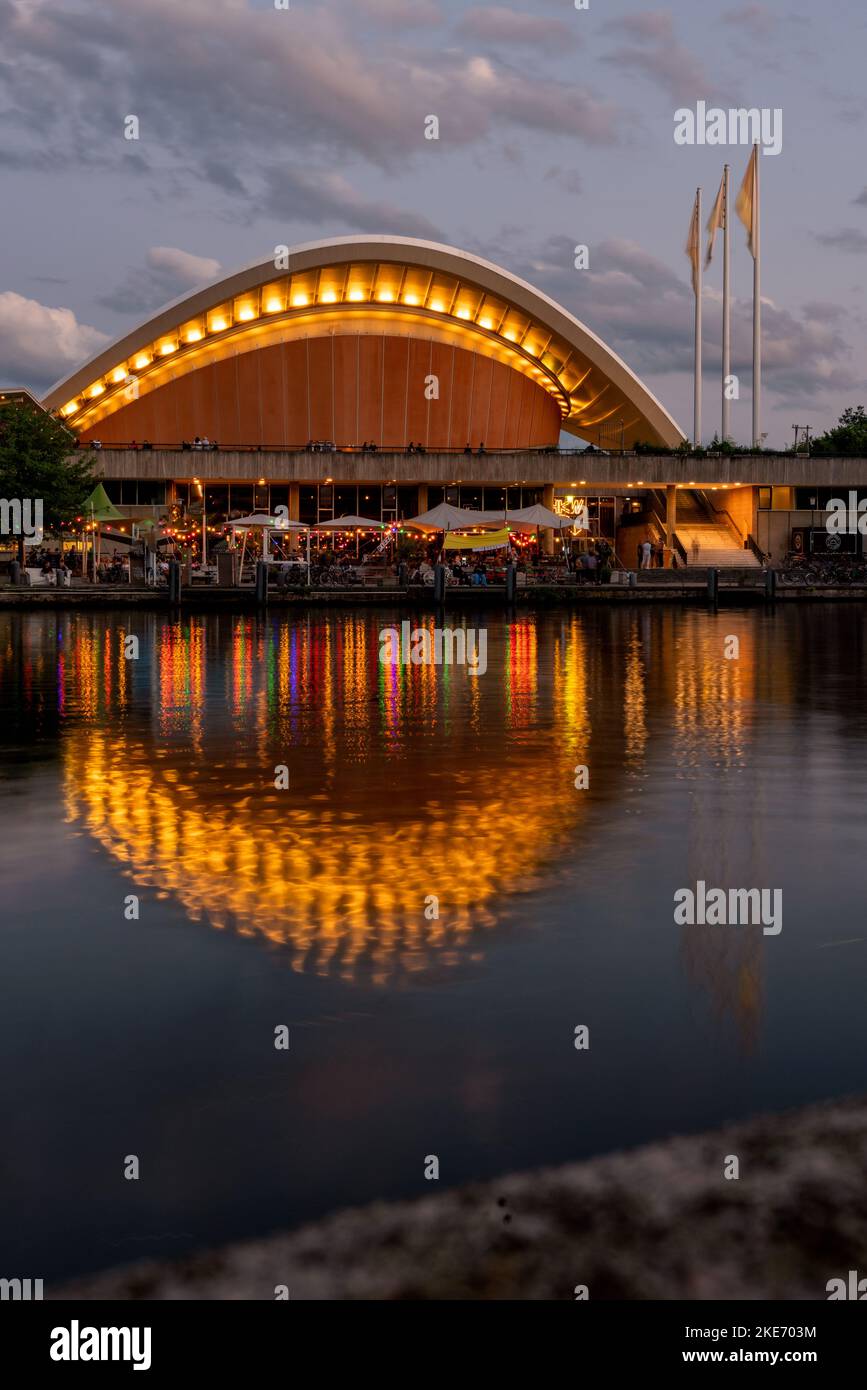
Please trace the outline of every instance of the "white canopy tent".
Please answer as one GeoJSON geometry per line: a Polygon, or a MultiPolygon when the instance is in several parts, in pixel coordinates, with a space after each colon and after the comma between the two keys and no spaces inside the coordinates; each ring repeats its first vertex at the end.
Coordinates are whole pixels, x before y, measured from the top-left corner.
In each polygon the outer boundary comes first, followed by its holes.
{"type": "Polygon", "coordinates": [[[459,508],[447,503],[442,503],[432,509],[406,522],[406,526],[426,531],[445,531],[465,530],[475,527],[502,527],[506,524],[514,529],[526,532],[546,528],[561,532],[580,526],[580,519],[556,513],[543,505],[537,504],[518,509],[486,511],[459,508]]]}
{"type": "Polygon", "coordinates": [[[504,522],[504,515],[502,511],[480,511],[459,508],[444,502],[431,509],[405,522],[405,526],[431,532],[460,530],[482,525],[502,526],[504,522]]]}
{"type": "Polygon", "coordinates": [[[523,508],[506,512],[506,522],[514,526],[529,530],[541,527],[561,531],[580,526],[580,518],[565,516],[554,512],[540,503],[523,508]]]}
{"type": "Polygon", "coordinates": [[[315,531],[367,530],[382,531],[387,529],[387,523],[356,515],[345,515],[340,517],[319,523],[311,529],[315,531]]]}

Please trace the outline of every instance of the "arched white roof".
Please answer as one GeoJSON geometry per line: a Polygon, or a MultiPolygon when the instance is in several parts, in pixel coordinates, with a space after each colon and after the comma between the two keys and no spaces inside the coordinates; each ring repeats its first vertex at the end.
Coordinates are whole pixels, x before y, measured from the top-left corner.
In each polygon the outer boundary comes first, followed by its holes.
{"type": "Polygon", "coordinates": [[[217,306],[230,306],[219,332],[237,334],[240,341],[255,330],[259,336],[300,314],[315,334],[317,314],[358,316],[407,314],[436,320],[438,333],[448,327],[457,335],[472,335],[476,351],[485,351],[480,339],[488,338],[491,351],[526,358],[525,364],[560,400],[564,431],[593,438],[601,428],[620,430],[628,443],[639,439],[672,447],[684,438],[683,432],[659,401],[613,350],[562,306],[502,267],[454,247],[418,239],[393,236],[352,236],[300,244],[266,261],[257,261],[190,294],[180,296],[129,333],[110,344],[48,391],[42,404],[61,411],[75,428],[95,410],[102,416],[111,409],[112,394],[137,362],[149,355],[155,368],[164,367],[158,352],[177,352],[171,368],[184,371],[184,342],[158,347],[186,324],[199,320],[204,325],[185,369],[194,370],[200,342],[214,331],[208,316],[217,306]],[[396,272],[403,274],[402,283],[422,287],[413,295],[398,289],[387,298],[377,285],[397,285],[396,272]],[[299,309],[291,288],[296,284],[316,285],[299,309]],[[246,295],[255,297],[256,308],[232,317],[232,308],[246,295]],[[337,290],[321,291],[322,283],[333,283],[337,290]]]}

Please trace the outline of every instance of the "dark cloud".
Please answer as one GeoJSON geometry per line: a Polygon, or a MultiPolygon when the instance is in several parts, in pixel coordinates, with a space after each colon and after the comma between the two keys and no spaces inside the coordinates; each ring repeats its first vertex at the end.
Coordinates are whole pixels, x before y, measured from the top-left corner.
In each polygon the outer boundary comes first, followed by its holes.
{"type": "Polygon", "coordinates": [[[776,39],[782,31],[796,27],[802,30],[810,26],[811,20],[806,16],[772,9],[768,4],[752,1],[739,6],[724,13],[721,17],[721,22],[747,35],[753,43],[766,39],[776,39]]]}
{"type": "MultiPolygon", "coordinates": [[[[569,238],[552,238],[538,254],[530,254],[509,268],[547,293],[613,348],[639,376],[662,378],[673,374],[693,371],[693,298],[686,265],[682,278],[632,240],[610,239],[590,249],[590,269],[574,270],[574,244],[569,238]]],[[[831,387],[844,389],[859,382],[859,375],[850,368],[851,349],[842,332],[825,316],[806,310],[802,319],[768,300],[763,301],[763,363],[766,388],[780,398],[809,404],[831,387]]],[[[749,299],[735,301],[732,312],[732,371],[740,376],[742,397],[747,391],[752,372],[752,311],[749,299]]],[[[721,294],[711,285],[706,285],[704,299],[704,350],[706,374],[721,368],[721,294]]]]}
{"type": "Polygon", "coordinates": [[[145,267],[131,270],[122,284],[99,298],[98,302],[114,312],[124,314],[141,314],[157,309],[182,294],[215,279],[220,271],[220,263],[214,259],[198,256],[176,248],[156,247],[148,250],[145,267]]]}
{"type": "Polygon", "coordinates": [[[355,11],[366,19],[390,28],[399,28],[434,27],[443,23],[445,16],[441,6],[432,0],[353,0],[355,11]]]}
{"type": "Polygon", "coordinates": [[[677,40],[673,19],[669,11],[651,11],[608,21],[602,26],[604,34],[622,40],[615,50],[603,56],[602,61],[623,72],[640,74],[661,88],[672,101],[691,103],[698,99],[713,100],[722,99],[722,89],[709,74],[700,59],[677,40]]]}
{"type": "Polygon", "coordinates": [[[841,229],[836,232],[816,234],[816,240],[826,246],[851,254],[864,254],[867,250],[867,233],[854,229],[841,229]]]}
{"type": "Polygon", "coordinates": [[[580,194],[583,190],[581,179],[577,170],[566,168],[559,165],[552,165],[545,172],[544,177],[546,181],[554,182],[563,190],[572,194],[580,194]]]}
{"type": "Polygon", "coordinates": [[[538,47],[548,51],[561,51],[574,48],[579,41],[574,24],[553,18],[542,17],[497,6],[471,6],[457,25],[457,32],[463,36],[485,42],[512,44],[528,47],[538,47]]]}
{"type": "Polygon", "coordinates": [[[778,28],[779,18],[767,5],[759,3],[747,3],[725,13],[722,17],[722,22],[749,33],[752,38],[759,39],[771,36],[778,28]]]}
{"type": "Polygon", "coordinates": [[[411,236],[436,240],[441,239],[441,233],[427,218],[404,210],[386,201],[368,197],[356,190],[344,176],[336,173],[323,173],[296,167],[273,167],[266,175],[263,205],[269,213],[291,224],[324,222],[365,232],[411,236]]]}
{"type": "Polygon", "coordinates": [[[0,0],[0,50],[15,56],[0,62],[0,90],[11,136],[5,158],[22,160],[33,150],[66,167],[95,161],[115,170],[132,155],[133,142],[123,141],[123,118],[136,114],[141,124],[135,155],[159,154],[161,178],[166,157],[197,166],[222,190],[237,193],[230,170],[242,185],[263,168],[277,142],[304,152],[311,165],[332,168],[336,160],[361,157],[386,170],[401,166],[425,153],[424,122],[428,114],[438,114],[451,148],[467,147],[516,126],[608,145],[615,139],[620,116],[614,103],[574,81],[538,81],[491,58],[468,55],[458,47],[399,46],[396,34],[374,43],[364,18],[374,7],[383,15],[394,5],[334,5],[292,10],[291,24],[277,11],[253,10],[234,0],[112,0],[111,6],[84,0],[74,10],[44,4],[22,7],[0,0]]]}

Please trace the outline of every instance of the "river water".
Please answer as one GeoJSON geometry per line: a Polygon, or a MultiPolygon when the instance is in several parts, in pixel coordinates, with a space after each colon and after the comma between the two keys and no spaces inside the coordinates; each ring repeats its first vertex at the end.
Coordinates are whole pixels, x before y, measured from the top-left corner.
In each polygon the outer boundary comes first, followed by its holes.
{"type": "Polygon", "coordinates": [[[453,619],[486,630],[487,668],[382,663],[380,629],[406,618],[432,629],[433,615],[363,611],[257,616],[0,612],[0,813],[2,825],[0,1275],[54,1279],[155,1255],[174,1255],[299,1224],[346,1205],[431,1193],[425,1160],[439,1158],[440,1188],[525,1167],[558,1163],[866,1087],[867,934],[864,923],[867,639],[858,604],[718,612],[664,606],[453,619]],[[782,930],[772,936],[759,925],[677,925],[674,893],[698,885],[782,890],[782,930]],[[579,1026],[589,1028],[589,1048],[575,1049],[579,1026]]]}

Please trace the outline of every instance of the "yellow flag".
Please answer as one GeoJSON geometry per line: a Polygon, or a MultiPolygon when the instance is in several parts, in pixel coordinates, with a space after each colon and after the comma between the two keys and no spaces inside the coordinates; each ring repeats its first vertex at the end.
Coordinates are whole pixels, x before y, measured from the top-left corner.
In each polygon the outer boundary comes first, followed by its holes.
{"type": "Polygon", "coordinates": [[[709,236],[705,264],[706,268],[710,265],[717,231],[723,229],[726,224],[725,185],[725,174],[724,172],[716,199],[707,224],[707,229],[709,236]]]}
{"type": "Polygon", "coordinates": [[[754,145],[744,178],[736,200],[736,211],[747,231],[748,248],[755,259],[757,253],[758,243],[758,170],[757,166],[758,146],[754,145]]]}
{"type": "Polygon", "coordinates": [[[692,269],[692,284],[694,293],[698,295],[699,260],[700,250],[699,205],[699,193],[697,192],[687,240],[685,248],[685,252],[690,260],[692,269]]]}

